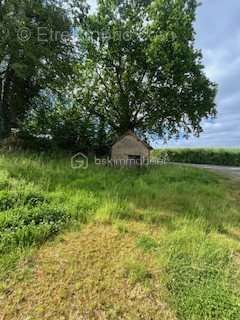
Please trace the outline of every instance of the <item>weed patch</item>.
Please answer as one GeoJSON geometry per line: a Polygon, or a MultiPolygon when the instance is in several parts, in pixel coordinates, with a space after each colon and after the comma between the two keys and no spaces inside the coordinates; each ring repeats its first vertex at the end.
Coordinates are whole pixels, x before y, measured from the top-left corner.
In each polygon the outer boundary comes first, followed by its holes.
{"type": "Polygon", "coordinates": [[[169,291],[172,302],[177,312],[178,319],[220,319],[237,320],[240,313],[240,301],[232,289],[234,283],[232,277],[234,273],[230,251],[199,231],[194,236],[190,231],[190,236],[186,234],[187,230],[174,233],[170,240],[166,241],[165,253],[167,282],[166,285],[169,291]]]}
{"type": "Polygon", "coordinates": [[[17,195],[11,192],[7,191],[0,191],[0,212],[12,209],[16,205],[18,200],[17,195]]]}
{"type": "Polygon", "coordinates": [[[133,284],[140,283],[147,285],[152,278],[152,275],[150,271],[140,262],[132,261],[127,261],[125,267],[125,275],[133,284]]]}
{"type": "Polygon", "coordinates": [[[59,232],[64,225],[65,225],[69,218],[65,211],[51,206],[44,205],[36,208],[18,208],[13,210],[4,212],[0,215],[0,253],[7,253],[11,249],[18,247],[22,247],[29,246],[33,244],[37,244],[42,243],[50,237],[55,234],[59,232]]]}
{"type": "Polygon", "coordinates": [[[152,238],[147,236],[144,236],[140,237],[137,241],[137,246],[145,251],[149,251],[156,250],[159,246],[157,242],[152,238]]]}

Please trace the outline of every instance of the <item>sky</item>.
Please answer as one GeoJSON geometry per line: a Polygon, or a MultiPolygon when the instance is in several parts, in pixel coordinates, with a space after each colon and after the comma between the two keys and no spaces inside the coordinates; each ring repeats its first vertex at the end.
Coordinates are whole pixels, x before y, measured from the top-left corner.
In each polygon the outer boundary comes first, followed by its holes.
{"type": "MultiPolygon", "coordinates": [[[[204,131],[199,138],[193,137],[188,139],[172,140],[166,144],[170,147],[240,147],[240,0],[202,0],[202,5],[198,8],[196,24],[195,28],[196,32],[196,48],[202,49],[203,57],[203,62],[207,76],[218,85],[218,92],[216,100],[218,113],[217,118],[213,121],[207,121],[203,122],[203,127],[204,131]]],[[[88,0],[93,9],[96,5],[96,0],[88,0]]],[[[160,147],[163,143],[160,141],[155,144],[160,147]]]]}

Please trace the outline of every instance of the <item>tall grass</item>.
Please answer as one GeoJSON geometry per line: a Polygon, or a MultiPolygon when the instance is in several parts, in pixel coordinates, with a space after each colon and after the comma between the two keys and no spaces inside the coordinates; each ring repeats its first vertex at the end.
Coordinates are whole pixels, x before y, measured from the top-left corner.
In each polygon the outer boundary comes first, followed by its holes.
{"type": "MultiPolygon", "coordinates": [[[[164,284],[168,290],[169,300],[179,319],[237,319],[240,312],[240,284],[237,276],[240,233],[240,202],[238,189],[216,175],[202,170],[170,165],[141,169],[117,169],[90,165],[89,170],[73,170],[69,158],[56,158],[24,153],[20,154],[1,154],[0,161],[0,231],[1,272],[14,261],[12,253],[40,244],[70,225],[72,226],[93,221],[104,223],[139,221],[153,226],[159,230],[159,239],[141,237],[136,245],[146,251],[151,251],[157,257],[164,284]]],[[[137,266],[129,265],[129,276],[135,281],[142,277],[148,278],[148,273],[137,266]]]]}
{"type": "Polygon", "coordinates": [[[96,219],[108,220],[121,219],[131,219],[140,220],[161,225],[170,223],[177,218],[184,217],[194,220],[200,217],[205,220],[208,225],[223,232],[229,225],[238,225],[240,220],[238,200],[233,197],[233,193],[223,180],[211,173],[193,168],[177,167],[171,165],[152,168],[138,169],[120,169],[92,166],[87,170],[72,170],[69,158],[55,159],[43,156],[37,156],[29,154],[11,154],[0,156],[0,207],[2,222],[5,216],[12,217],[18,221],[25,220],[25,216],[30,216],[34,224],[38,224],[32,219],[41,211],[43,216],[50,215],[51,211],[57,210],[64,220],[85,222],[96,219]]]}

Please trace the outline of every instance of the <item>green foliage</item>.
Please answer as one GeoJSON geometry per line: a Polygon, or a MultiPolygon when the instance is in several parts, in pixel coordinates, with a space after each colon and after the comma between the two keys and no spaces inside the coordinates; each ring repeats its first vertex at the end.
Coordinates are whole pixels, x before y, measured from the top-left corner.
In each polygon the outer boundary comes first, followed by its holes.
{"type": "Polygon", "coordinates": [[[142,264],[140,262],[132,261],[128,261],[125,266],[125,276],[129,278],[131,282],[135,284],[138,283],[148,284],[149,280],[153,279],[152,278],[152,275],[150,271],[146,269],[146,267],[142,264]]]}
{"type": "Polygon", "coordinates": [[[21,179],[17,182],[9,175],[8,171],[1,171],[0,182],[2,189],[0,192],[0,250],[1,254],[9,254],[18,248],[28,247],[32,245],[42,243],[52,236],[57,233],[65,226],[69,219],[69,216],[63,208],[61,209],[50,200],[42,190],[42,192],[35,186],[31,183],[26,183],[26,181],[21,179]],[[6,185],[5,183],[7,179],[8,183],[6,185]]]}
{"type": "Polygon", "coordinates": [[[157,248],[158,248],[158,244],[154,239],[147,236],[143,236],[139,238],[137,242],[137,246],[141,248],[145,251],[149,251],[154,250],[157,248]]]}
{"type": "Polygon", "coordinates": [[[7,189],[7,188],[9,185],[9,179],[8,172],[4,170],[1,170],[0,173],[0,191],[3,190],[7,189]]]}
{"type": "Polygon", "coordinates": [[[97,221],[112,223],[114,220],[123,219],[131,219],[133,216],[130,208],[126,203],[122,203],[116,199],[110,199],[106,201],[105,201],[101,207],[97,210],[95,216],[97,221]]]}
{"type": "Polygon", "coordinates": [[[28,149],[33,149],[37,147],[38,149],[51,150],[57,149],[62,150],[67,150],[77,152],[81,151],[85,153],[94,152],[101,155],[109,153],[109,145],[111,144],[112,132],[107,129],[106,125],[95,116],[83,110],[83,108],[75,103],[70,105],[63,101],[56,101],[55,106],[50,106],[52,104],[40,105],[32,112],[27,117],[24,122],[21,134],[28,149]],[[40,134],[44,138],[38,138],[40,134]]]}
{"type": "Polygon", "coordinates": [[[0,32],[4,34],[0,41],[0,89],[1,93],[0,108],[0,137],[9,137],[12,128],[21,128],[21,136],[27,142],[26,146],[41,149],[53,147],[57,148],[87,151],[95,151],[100,154],[108,153],[113,136],[121,134],[128,129],[135,130],[144,137],[154,134],[160,137],[169,138],[180,133],[197,135],[202,132],[201,122],[202,118],[214,117],[216,113],[215,105],[216,85],[209,80],[203,71],[201,51],[194,49],[194,24],[198,0],[160,0],[134,1],[120,0],[99,1],[97,12],[86,17],[87,7],[85,0],[58,1],[50,0],[38,2],[9,0],[0,3],[0,32]],[[77,30],[79,31],[79,45],[70,39],[77,30]],[[21,39],[22,32],[30,38],[21,39]],[[51,138],[44,140],[40,136],[51,138]]]}
{"type": "Polygon", "coordinates": [[[16,195],[6,191],[1,191],[0,194],[0,211],[3,211],[8,210],[14,207],[14,206],[17,201],[16,195]]]}
{"type": "Polygon", "coordinates": [[[44,203],[46,203],[48,202],[46,198],[41,194],[33,192],[28,192],[30,193],[24,194],[21,197],[24,205],[28,206],[29,207],[36,207],[44,203]]]}
{"type": "Polygon", "coordinates": [[[187,148],[189,149],[161,149],[153,151],[153,156],[158,157],[163,154],[167,154],[168,160],[172,162],[192,163],[201,164],[221,165],[232,166],[240,166],[240,149],[202,149],[198,148],[194,149],[187,148]]]}
{"type": "Polygon", "coordinates": [[[230,251],[227,246],[220,242],[212,239],[212,235],[205,234],[201,224],[194,228],[186,226],[171,234],[165,241],[161,251],[166,253],[162,258],[166,261],[167,286],[173,303],[177,312],[178,319],[220,319],[237,320],[240,313],[240,302],[233,288],[235,269],[232,269],[232,256],[230,251]]]}
{"type": "Polygon", "coordinates": [[[45,241],[50,237],[58,232],[66,223],[68,219],[67,214],[63,210],[50,206],[40,206],[36,208],[26,208],[20,207],[15,209],[10,212],[2,212],[0,216],[0,253],[6,253],[10,250],[16,247],[21,247],[28,246],[41,243],[45,241]]]}
{"type": "Polygon", "coordinates": [[[0,191],[0,212],[9,210],[15,207],[23,205],[23,206],[34,207],[47,202],[47,201],[43,195],[35,192],[25,192],[23,193],[19,192],[19,193],[11,191],[0,191]]]}
{"type": "MultiPolygon", "coordinates": [[[[80,223],[101,222],[114,225],[119,233],[114,230],[107,250],[111,250],[111,244],[124,238],[125,244],[129,242],[129,249],[132,253],[135,242],[142,259],[140,263],[134,254],[124,265],[124,274],[132,285],[147,286],[147,290],[151,290],[152,283],[159,281],[165,292],[164,300],[176,313],[178,319],[238,320],[239,314],[239,278],[237,270],[239,263],[239,231],[240,215],[239,190],[214,174],[199,169],[169,165],[139,169],[117,169],[90,165],[88,170],[72,170],[69,157],[49,156],[24,153],[0,155],[0,183],[2,187],[0,197],[6,205],[0,213],[0,272],[9,271],[26,250],[47,240],[67,226],[71,226],[78,231],[80,223]]],[[[107,226],[97,223],[94,228],[107,226]]],[[[100,243],[105,247],[101,232],[100,243]]],[[[94,234],[94,245],[97,238],[94,234]]],[[[105,260],[100,263],[106,264],[105,260]]]]}
{"type": "Polygon", "coordinates": [[[117,133],[122,133],[129,129],[136,129],[140,133],[152,133],[162,137],[170,137],[184,131],[185,135],[192,133],[198,135],[201,131],[201,119],[215,116],[216,111],[214,100],[216,92],[215,84],[208,80],[203,71],[201,51],[194,49],[194,22],[198,0],[188,0],[130,1],[124,0],[118,1],[110,0],[108,1],[99,1],[97,12],[88,16],[80,31],[81,52],[83,57],[83,61],[80,66],[79,85],[80,90],[77,98],[81,105],[87,106],[89,111],[102,119],[117,133]]]}
{"type": "Polygon", "coordinates": [[[118,230],[120,234],[127,234],[129,231],[127,227],[124,223],[116,222],[115,225],[116,229],[118,230]]]}
{"type": "Polygon", "coordinates": [[[34,109],[37,104],[41,104],[43,99],[43,92],[55,93],[65,87],[74,74],[74,68],[73,64],[76,58],[74,45],[70,38],[72,34],[73,20],[75,16],[76,10],[71,10],[70,3],[74,2],[78,7],[78,16],[83,15],[83,11],[82,1],[55,1],[51,0],[43,1],[31,1],[25,0],[21,1],[11,0],[0,2],[0,32],[7,36],[0,38],[0,89],[1,93],[0,108],[0,131],[1,137],[8,136],[12,127],[16,128],[20,126],[25,117],[27,112],[34,109]]]}

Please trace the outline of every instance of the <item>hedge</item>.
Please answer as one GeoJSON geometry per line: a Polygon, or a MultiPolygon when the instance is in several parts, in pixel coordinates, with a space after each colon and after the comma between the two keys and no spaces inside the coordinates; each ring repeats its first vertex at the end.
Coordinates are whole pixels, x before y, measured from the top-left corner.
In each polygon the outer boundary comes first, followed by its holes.
{"type": "Polygon", "coordinates": [[[178,149],[158,149],[153,151],[152,156],[155,157],[167,157],[170,162],[192,163],[199,164],[221,165],[228,166],[240,166],[240,148],[232,149],[212,149],[188,148],[186,149],[180,148],[178,149]]]}

